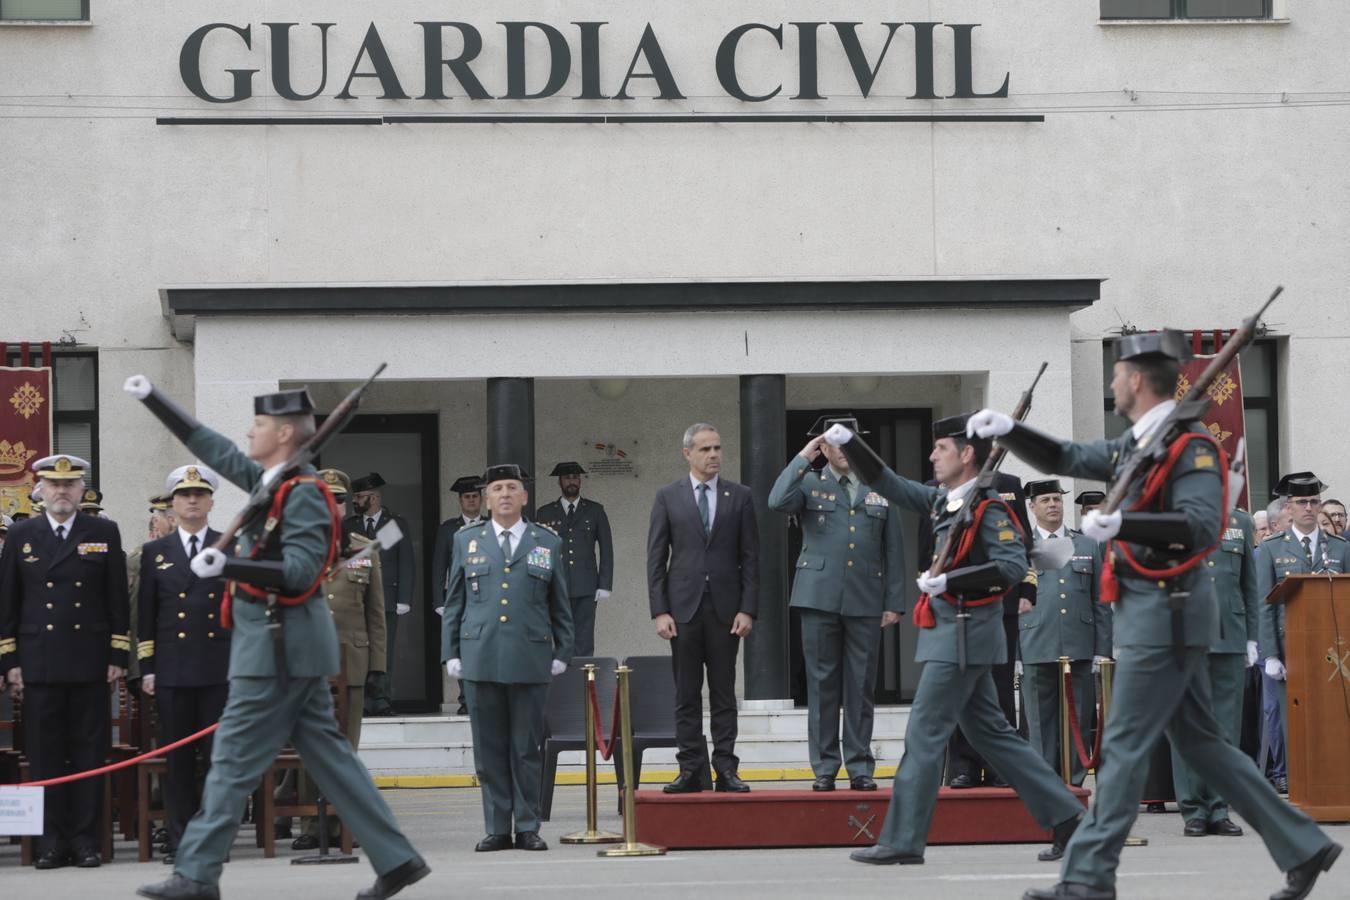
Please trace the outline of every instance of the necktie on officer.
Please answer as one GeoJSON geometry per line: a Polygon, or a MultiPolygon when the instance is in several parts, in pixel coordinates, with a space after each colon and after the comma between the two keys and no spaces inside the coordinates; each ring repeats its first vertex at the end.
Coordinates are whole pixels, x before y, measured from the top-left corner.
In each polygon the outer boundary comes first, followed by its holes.
{"type": "Polygon", "coordinates": [[[189,547],[189,558],[190,560],[194,558],[198,555],[198,539],[195,534],[190,536],[189,547]]]}
{"type": "Polygon", "coordinates": [[[66,529],[64,525],[58,525],[55,530],[56,535],[59,541],[64,541],[66,534],[66,529]]]}
{"type": "Polygon", "coordinates": [[[839,480],[840,484],[844,489],[851,507],[855,499],[855,493],[852,479],[847,475],[842,475],[839,480]]]}
{"type": "Polygon", "coordinates": [[[1310,536],[1303,536],[1301,540],[1310,565],[1310,569],[1315,570],[1317,567],[1317,560],[1314,558],[1310,536]]]}
{"type": "Polygon", "coordinates": [[[565,516],[565,525],[568,530],[570,530],[574,527],[576,517],[575,508],[575,503],[569,503],[567,506],[565,516]]]}
{"type": "Polygon", "coordinates": [[[710,537],[711,527],[709,504],[707,497],[708,484],[700,484],[698,487],[698,507],[705,534],[705,538],[710,537]]]}
{"type": "Polygon", "coordinates": [[[372,517],[367,517],[365,521],[365,535],[367,538],[374,539],[375,535],[375,519],[372,517]]]}
{"type": "Polygon", "coordinates": [[[501,547],[504,559],[509,563],[511,556],[511,532],[508,530],[503,530],[501,538],[501,547]]]}

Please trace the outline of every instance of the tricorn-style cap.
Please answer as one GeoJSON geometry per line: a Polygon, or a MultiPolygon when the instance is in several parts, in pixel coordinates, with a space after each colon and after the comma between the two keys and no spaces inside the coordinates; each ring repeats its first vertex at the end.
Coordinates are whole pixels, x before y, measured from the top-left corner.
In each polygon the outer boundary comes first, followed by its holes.
{"type": "Polygon", "coordinates": [[[165,492],[170,497],[179,490],[198,489],[214,492],[219,487],[219,476],[208,467],[194,464],[182,466],[175,469],[167,476],[165,483],[165,492]]]}
{"type": "Polygon", "coordinates": [[[345,472],[334,468],[321,469],[317,474],[320,479],[336,497],[341,498],[347,495],[351,489],[351,479],[345,472]]]}
{"type": "Polygon", "coordinates": [[[550,477],[569,475],[583,475],[587,473],[580,464],[574,461],[559,462],[550,473],[550,477]]]}
{"type": "Polygon", "coordinates": [[[1173,329],[1164,329],[1160,331],[1127,335],[1118,340],[1115,348],[1117,361],[1122,361],[1153,356],[1169,358],[1183,363],[1192,358],[1191,345],[1180,331],[1173,329]]]}
{"type": "Polygon", "coordinates": [[[103,509],[101,505],[102,495],[101,491],[94,488],[87,488],[82,495],[79,505],[79,509],[84,512],[99,512],[103,509]]]}
{"type": "Polygon", "coordinates": [[[967,424],[971,414],[964,413],[958,415],[944,418],[934,421],[932,428],[934,441],[946,437],[952,437],[967,438],[967,424]]]}
{"type": "Polygon", "coordinates": [[[1273,497],[1300,497],[1315,496],[1330,488],[1330,485],[1324,484],[1313,472],[1299,472],[1282,475],[1273,491],[1273,497]]]}
{"type": "Polygon", "coordinates": [[[528,478],[528,474],[521,466],[511,463],[488,466],[482,483],[489,485],[495,481],[514,480],[524,483],[528,478]]]}
{"type": "Polygon", "coordinates": [[[254,400],[254,415],[283,416],[311,414],[316,410],[306,387],[256,396],[254,400]]]}
{"type": "Polygon", "coordinates": [[[1024,488],[1026,494],[1029,499],[1048,494],[1062,495],[1066,493],[1058,479],[1050,479],[1046,480],[1030,481],[1025,483],[1024,488]]]}
{"type": "Polygon", "coordinates": [[[356,493],[372,490],[382,487],[386,484],[385,480],[376,472],[372,472],[367,475],[359,478],[353,479],[351,483],[351,490],[356,493]]]}
{"type": "Polygon", "coordinates": [[[1095,490],[1082,491],[1075,499],[1076,503],[1081,506],[1099,505],[1105,501],[1106,496],[1104,492],[1095,490]]]}
{"type": "Polygon", "coordinates": [[[85,460],[79,457],[63,454],[59,454],[40,459],[32,464],[32,469],[38,477],[56,480],[67,480],[83,478],[90,468],[90,464],[85,460]]]}
{"type": "Polygon", "coordinates": [[[808,437],[813,437],[823,434],[836,424],[842,425],[855,434],[864,435],[870,433],[861,429],[855,416],[850,413],[839,414],[822,416],[815,421],[807,433],[808,437]]]}
{"type": "Polygon", "coordinates": [[[483,486],[483,480],[481,476],[476,475],[458,477],[451,486],[451,491],[461,495],[468,493],[480,493],[483,486]]]}

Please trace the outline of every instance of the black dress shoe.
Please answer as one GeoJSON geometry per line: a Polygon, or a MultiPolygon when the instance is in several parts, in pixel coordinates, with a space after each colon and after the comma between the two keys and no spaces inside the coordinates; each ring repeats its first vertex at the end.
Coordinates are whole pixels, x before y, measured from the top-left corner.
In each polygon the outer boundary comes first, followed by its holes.
{"type": "Polygon", "coordinates": [[[1194,837],[1205,836],[1210,833],[1207,824],[1203,821],[1191,821],[1185,823],[1183,831],[1184,836],[1189,837],[1194,837]]]}
{"type": "Polygon", "coordinates": [[[73,855],[74,859],[74,866],[81,868],[96,868],[101,866],[102,862],[100,855],[97,850],[90,848],[76,849],[73,855]]]}
{"type": "Polygon", "coordinates": [[[1330,869],[1343,849],[1341,845],[1331,842],[1315,854],[1312,858],[1288,872],[1286,886],[1272,895],[1270,900],[1301,900],[1310,893],[1321,873],[1330,869]]]}
{"type": "Polygon", "coordinates": [[[413,884],[430,874],[431,870],[420,856],[414,857],[387,873],[378,876],[373,886],[356,894],[356,900],[384,900],[397,894],[404,888],[413,884]]]}
{"type": "Polygon", "coordinates": [[[850,778],[850,790],[857,791],[876,791],[878,788],[877,784],[873,777],[868,775],[863,775],[850,778]]]}
{"type": "Polygon", "coordinates": [[[291,850],[302,851],[314,850],[318,848],[319,842],[316,836],[302,833],[299,837],[295,838],[291,844],[291,850]]]}
{"type": "Polygon", "coordinates": [[[922,856],[906,854],[881,844],[853,851],[850,855],[850,860],[873,865],[918,865],[923,864],[924,860],[922,856]]]}
{"type": "Polygon", "coordinates": [[[1083,817],[1081,813],[1054,826],[1052,833],[1052,843],[1050,847],[1040,851],[1037,857],[1040,862],[1056,861],[1062,858],[1067,845],[1083,817]]]}
{"type": "Polygon", "coordinates": [[[1152,814],[1161,814],[1166,813],[1166,804],[1163,802],[1151,802],[1146,805],[1146,812],[1152,814]]]}
{"type": "Polygon", "coordinates": [[[219,900],[220,894],[218,886],[205,884],[188,879],[180,874],[175,873],[167,880],[156,884],[143,886],[136,891],[137,895],[155,900],[219,900]]]}
{"type": "Polygon", "coordinates": [[[49,850],[39,855],[34,864],[36,869],[56,869],[64,867],[70,864],[71,860],[70,856],[67,852],[59,850],[49,850]]]}
{"type": "Polygon", "coordinates": [[[539,835],[537,831],[530,832],[520,832],[516,833],[514,846],[518,849],[530,851],[544,851],[548,850],[548,845],[539,835]]]}
{"type": "Polygon", "coordinates": [[[812,790],[816,792],[831,792],[836,789],[834,776],[825,775],[816,777],[812,785],[812,790]]]}
{"type": "Polygon", "coordinates": [[[1279,777],[1274,780],[1274,786],[1278,793],[1285,795],[1289,794],[1288,777],[1279,777]]]}
{"type": "Polygon", "coordinates": [[[949,787],[956,789],[965,789],[974,788],[978,786],[977,782],[973,776],[967,773],[961,773],[952,777],[949,783],[949,787]]]}
{"type": "Polygon", "coordinates": [[[1242,828],[1231,821],[1231,819],[1224,818],[1208,824],[1208,834],[1213,835],[1233,837],[1243,836],[1244,832],[1242,828]]]}
{"type": "Polygon", "coordinates": [[[492,852],[510,849],[512,845],[511,835],[507,834],[489,834],[475,846],[475,852],[492,852]]]}
{"type": "Polygon", "coordinates": [[[457,708],[456,714],[462,716],[468,715],[468,711],[467,706],[462,700],[457,708]]]}
{"type": "Polygon", "coordinates": [[[173,865],[176,858],[176,853],[173,851],[165,851],[161,857],[161,863],[167,865],[173,865]]]}
{"type": "Polygon", "coordinates": [[[715,785],[715,792],[750,793],[750,786],[744,781],[734,772],[726,772],[718,774],[715,785]]]}
{"type": "Polygon", "coordinates": [[[1062,882],[1049,889],[1030,889],[1024,893],[1023,900],[1115,900],[1116,896],[1114,889],[1103,890],[1079,883],[1071,882],[1062,882]]]}
{"type": "Polygon", "coordinates": [[[670,794],[698,793],[703,790],[702,781],[697,773],[682,771],[674,780],[663,787],[663,793],[670,794]]]}

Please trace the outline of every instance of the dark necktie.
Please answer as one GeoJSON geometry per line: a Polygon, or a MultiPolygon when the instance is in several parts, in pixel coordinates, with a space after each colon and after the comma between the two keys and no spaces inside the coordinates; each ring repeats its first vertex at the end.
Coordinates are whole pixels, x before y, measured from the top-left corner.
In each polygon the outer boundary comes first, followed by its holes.
{"type": "Polygon", "coordinates": [[[705,533],[705,539],[710,536],[711,528],[709,502],[707,498],[708,484],[700,484],[698,487],[698,506],[702,523],[705,533]]]}
{"type": "Polygon", "coordinates": [[[1313,555],[1313,551],[1310,536],[1303,536],[1302,541],[1310,566],[1310,570],[1316,570],[1317,566],[1317,562],[1313,555]]]}
{"type": "Polygon", "coordinates": [[[851,506],[854,498],[851,478],[847,475],[843,475],[839,480],[841,487],[843,487],[850,505],[851,506]]]}
{"type": "Polygon", "coordinates": [[[194,559],[198,553],[198,539],[196,535],[191,535],[189,543],[189,560],[194,559]]]}
{"type": "Polygon", "coordinates": [[[504,559],[509,562],[511,557],[511,531],[503,531],[501,538],[501,547],[504,559]]]}
{"type": "Polygon", "coordinates": [[[367,538],[374,539],[375,535],[375,519],[372,517],[366,517],[366,523],[365,534],[367,538]]]}
{"type": "Polygon", "coordinates": [[[568,504],[565,516],[565,525],[568,530],[570,530],[574,527],[576,515],[575,512],[575,504],[568,504]]]}
{"type": "Polygon", "coordinates": [[[66,529],[64,525],[58,525],[55,530],[56,535],[59,541],[64,541],[66,534],[66,529]]]}

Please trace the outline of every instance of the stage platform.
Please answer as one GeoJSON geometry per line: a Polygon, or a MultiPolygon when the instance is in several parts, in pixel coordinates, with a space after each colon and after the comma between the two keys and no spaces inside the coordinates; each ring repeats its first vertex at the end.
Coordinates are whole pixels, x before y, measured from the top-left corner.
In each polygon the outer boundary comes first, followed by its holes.
{"type": "MultiPolygon", "coordinates": [[[[890,784],[883,783],[877,792],[789,790],[754,790],[747,794],[712,793],[669,795],[656,791],[636,792],[637,837],[640,842],[675,849],[730,849],[853,846],[875,845],[891,798],[890,784]]],[[[1039,828],[1012,789],[980,788],[957,790],[942,787],[929,834],[929,845],[965,844],[1049,843],[1050,832],[1039,828]]],[[[1081,788],[1071,788],[1086,808],[1090,792],[1081,788]]]]}

